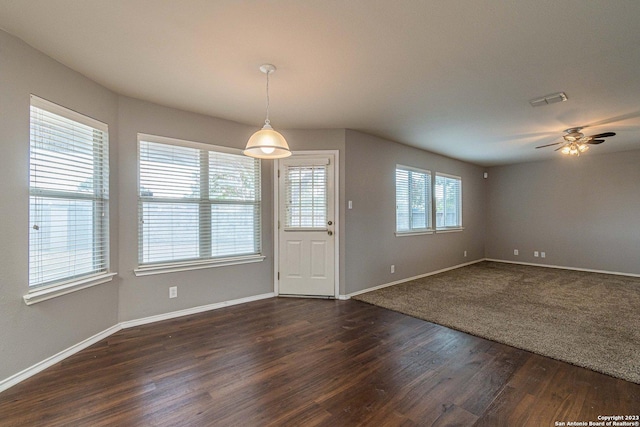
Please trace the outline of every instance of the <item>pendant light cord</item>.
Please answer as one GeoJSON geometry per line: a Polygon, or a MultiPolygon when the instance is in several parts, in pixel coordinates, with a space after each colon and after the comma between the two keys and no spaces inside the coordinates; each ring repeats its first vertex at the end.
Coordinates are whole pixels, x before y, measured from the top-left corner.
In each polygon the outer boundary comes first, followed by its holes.
{"type": "Polygon", "coordinates": [[[267,72],[266,75],[267,79],[266,86],[266,116],[265,123],[266,125],[270,125],[269,114],[270,101],[269,96],[269,78],[270,72],[267,72]]]}

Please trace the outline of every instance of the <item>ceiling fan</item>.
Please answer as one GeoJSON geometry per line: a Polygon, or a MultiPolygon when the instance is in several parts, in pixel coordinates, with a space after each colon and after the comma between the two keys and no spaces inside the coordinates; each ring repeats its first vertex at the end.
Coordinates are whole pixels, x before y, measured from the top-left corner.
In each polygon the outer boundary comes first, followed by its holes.
{"type": "Polygon", "coordinates": [[[617,135],[613,132],[607,132],[590,136],[585,136],[581,131],[584,127],[576,127],[564,130],[565,134],[563,137],[564,141],[544,145],[535,147],[537,149],[551,146],[560,145],[555,151],[559,150],[564,154],[574,156],[578,156],[588,150],[590,145],[596,145],[605,142],[604,138],[617,135]]]}

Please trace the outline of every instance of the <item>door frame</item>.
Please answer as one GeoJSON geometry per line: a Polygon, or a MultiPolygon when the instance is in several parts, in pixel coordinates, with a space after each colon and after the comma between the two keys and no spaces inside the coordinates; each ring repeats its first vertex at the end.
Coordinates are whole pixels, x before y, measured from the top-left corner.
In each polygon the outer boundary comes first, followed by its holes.
{"type": "MultiPolygon", "coordinates": [[[[333,164],[334,186],[334,239],[334,298],[339,300],[339,294],[340,250],[340,228],[341,224],[340,215],[340,205],[339,154],[339,150],[299,150],[297,151],[292,151],[292,156],[301,155],[333,155],[334,160],[333,164]]],[[[275,296],[279,296],[279,281],[278,277],[279,263],[279,234],[278,223],[280,216],[279,208],[280,202],[278,172],[281,164],[279,159],[275,159],[273,165],[273,228],[274,244],[273,248],[274,254],[273,276],[274,292],[275,296]]]]}

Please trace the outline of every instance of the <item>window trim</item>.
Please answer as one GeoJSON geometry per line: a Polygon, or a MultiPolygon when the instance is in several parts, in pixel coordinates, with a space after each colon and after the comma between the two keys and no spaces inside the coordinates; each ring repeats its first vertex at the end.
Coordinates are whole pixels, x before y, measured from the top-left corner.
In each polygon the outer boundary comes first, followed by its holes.
{"type": "MultiPolygon", "coordinates": [[[[133,271],[135,276],[144,276],[194,270],[209,268],[231,266],[261,262],[267,257],[263,254],[262,241],[260,247],[260,253],[256,254],[228,256],[215,258],[180,260],[174,262],[140,263],[140,253],[137,254],[137,266],[133,271]]],[[[242,150],[234,148],[186,140],[143,133],[137,133],[137,183],[136,192],[137,203],[140,203],[140,141],[163,144],[174,145],[201,150],[213,151],[221,153],[239,155],[243,154],[242,150]]],[[[262,212],[262,185],[260,185],[259,194],[260,211],[262,212]]],[[[262,234],[262,214],[259,220],[261,227],[260,234],[262,234]]],[[[262,174],[261,160],[258,160],[260,169],[259,173],[262,174]]],[[[137,235],[139,240],[141,235],[139,227],[137,235]]],[[[140,225],[140,217],[138,217],[138,228],[140,225]]]]}
{"type": "Polygon", "coordinates": [[[422,231],[415,231],[399,232],[397,231],[394,233],[396,237],[418,236],[421,235],[429,235],[433,234],[437,231],[436,230],[430,229],[422,231]]]}
{"type": "MultiPolygon", "coordinates": [[[[27,294],[23,295],[24,304],[30,305],[54,298],[111,281],[118,273],[110,271],[110,221],[107,216],[104,228],[105,247],[104,260],[105,270],[60,280],[56,282],[40,285],[31,285],[28,278],[27,285],[27,294]]],[[[31,107],[35,107],[65,118],[93,128],[104,133],[106,137],[107,153],[106,164],[109,165],[109,132],[107,124],[86,115],[34,95],[30,93],[29,114],[29,120],[31,128],[31,107]]],[[[55,191],[43,191],[31,188],[31,170],[29,167],[29,200],[33,195],[44,196],[55,193],[55,191]]],[[[110,184],[110,177],[107,176],[107,193],[103,200],[105,204],[105,213],[109,213],[109,195],[108,188],[110,184]]],[[[81,200],[86,197],[65,194],[65,198],[81,200]]],[[[29,140],[29,148],[31,145],[31,134],[29,140]]]]}
{"type": "Polygon", "coordinates": [[[395,211],[396,215],[395,235],[399,237],[432,234],[435,232],[433,225],[433,202],[434,198],[433,193],[433,174],[430,170],[413,167],[400,164],[396,164],[394,171],[395,191],[396,207],[395,211]],[[415,229],[411,229],[404,231],[398,231],[397,214],[397,199],[398,195],[396,178],[398,169],[409,172],[415,172],[429,176],[429,185],[427,201],[427,205],[425,208],[425,213],[428,217],[427,225],[425,228],[415,229]]]}
{"type": "Polygon", "coordinates": [[[30,305],[44,301],[91,287],[112,281],[113,277],[118,274],[114,272],[108,272],[106,273],[101,273],[61,283],[44,286],[35,288],[22,297],[26,305],[30,305]]]}
{"type": "Polygon", "coordinates": [[[245,256],[218,258],[199,261],[180,261],[169,263],[139,265],[134,271],[135,276],[143,276],[194,270],[209,268],[231,266],[261,262],[267,257],[263,255],[249,255],[245,256]]]}
{"type": "Polygon", "coordinates": [[[456,227],[440,228],[435,230],[436,235],[437,234],[448,233],[452,233],[464,231],[465,227],[461,226],[460,227],[456,227]]]}
{"type": "Polygon", "coordinates": [[[73,110],[39,97],[32,94],[30,96],[30,106],[34,106],[38,108],[43,109],[51,113],[62,116],[66,118],[97,129],[108,134],[108,125],[105,123],[88,116],[80,113],[73,110]]]}

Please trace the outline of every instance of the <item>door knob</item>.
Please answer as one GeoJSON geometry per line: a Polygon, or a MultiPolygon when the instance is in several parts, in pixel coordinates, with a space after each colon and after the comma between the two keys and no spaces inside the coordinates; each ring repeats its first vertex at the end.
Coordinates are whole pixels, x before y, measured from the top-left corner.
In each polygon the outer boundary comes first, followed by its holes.
{"type": "Polygon", "coordinates": [[[333,234],[333,233],[330,229],[328,232],[329,237],[330,236],[334,235],[333,234]]]}

